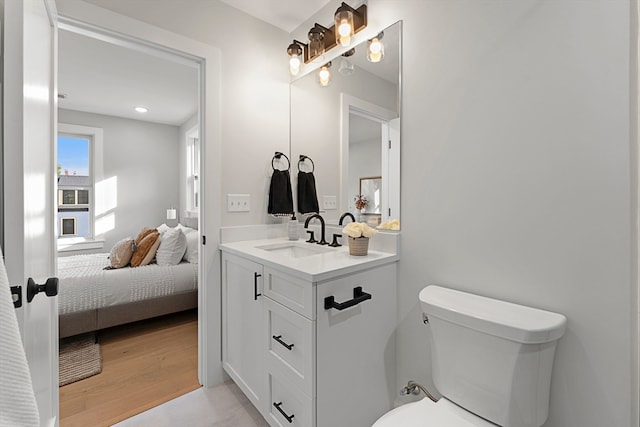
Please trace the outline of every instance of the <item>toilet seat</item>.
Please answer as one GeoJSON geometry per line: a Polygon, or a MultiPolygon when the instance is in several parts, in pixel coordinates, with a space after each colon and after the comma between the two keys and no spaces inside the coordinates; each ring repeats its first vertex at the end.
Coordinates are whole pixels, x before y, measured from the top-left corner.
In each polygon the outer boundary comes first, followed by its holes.
{"type": "Polygon", "coordinates": [[[433,402],[426,397],[419,401],[403,405],[392,410],[385,414],[374,423],[372,427],[496,427],[497,425],[490,422],[471,413],[442,397],[438,402],[433,402]]]}

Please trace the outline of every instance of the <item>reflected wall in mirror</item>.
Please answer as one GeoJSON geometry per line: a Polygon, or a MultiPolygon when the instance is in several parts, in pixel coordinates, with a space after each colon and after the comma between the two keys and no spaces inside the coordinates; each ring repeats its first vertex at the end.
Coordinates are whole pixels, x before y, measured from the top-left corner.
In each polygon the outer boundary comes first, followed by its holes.
{"type": "Polygon", "coordinates": [[[359,179],[359,197],[366,202],[364,208],[360,209],[361,213],[366,216],[366,222],[378,225],[381,219],[382,203],[382,176],[377,176],[373,177],[363,177],[359,179]]]}
{"type": "MultiPolygon", "coordinates": [[[[380,201],[380,220],[400,219],[400,74],[401,52],[401,21],[383,30],[383,41],[385,45],[385,56],[380,63],[369,63],[366,58],[367,40],[355,46],[354,54],[331,59],[331,69],[332,74],[330,86],[323,87],[318,83],[317,72],[310,73],[291,83],[291,156],[296,159],[301,153],[314,159],[315,166],[315,178],[320,208],[328,222],[336,222],[340,214],[347,211],[357,215],[354,198],[360,191],[360,177],[381,176],[380,201]],[[335,210],[325,209],[324,196],[336,196],[339,204],[335,210]]],[[[292,177],[293,185],[296,186],[296,178],[292,177]]]]}

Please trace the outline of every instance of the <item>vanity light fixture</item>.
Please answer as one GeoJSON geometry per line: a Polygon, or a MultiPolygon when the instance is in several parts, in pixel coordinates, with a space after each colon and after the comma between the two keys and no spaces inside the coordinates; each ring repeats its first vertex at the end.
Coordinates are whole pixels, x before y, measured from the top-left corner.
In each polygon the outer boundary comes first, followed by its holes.
{"type": "Polygon", "coordinates": [[[384,56],[384,45],[382,40],[384,33],[380,32],[377,36],[369,40],[368,39],[367,59],[369,62],[376,63],[381,61],[384,56]]]}
{"type": "Polygon", "coordinates": [[[293,39],[293,43],[291,43],[287,49],[287,53],[289,56],[289,68],[290,74],[294,76],[298,74],[301,68],[302,63],[308,61],[308,45],[293,39]]]}
{"type": "Polygon", "coordinates": [[[330,73],[331,62],[326,63],[328,64],[323,65],[320,69],[318,73],[318,77],[320,85],[324,87],[328,86],[330,84],[331,78],[331,71],[330,73]]]}
{"type": "Polygon", "coordinates": [[[136,112],[141,113],[147,113],[149,111],[148,108],[141,106],[137,106],[134,108],[136,112]]]}
{"type": "Polygon", "coordinates": [[[367,27],[367,5],[363,4],[355,9],[343,2],[334,15],[334,25],[328,28],[316,23],[309,31],[308,35],[309,39],[308,45],[295,40],[289,46],[287,50],[289,57],[289,63],[290,73],[295,76],[300,72],[302,65],[311,61],[318,62],[322,62],[324,54],[337,45],[348,46],[351,42],[352,35],[367,27]]]}

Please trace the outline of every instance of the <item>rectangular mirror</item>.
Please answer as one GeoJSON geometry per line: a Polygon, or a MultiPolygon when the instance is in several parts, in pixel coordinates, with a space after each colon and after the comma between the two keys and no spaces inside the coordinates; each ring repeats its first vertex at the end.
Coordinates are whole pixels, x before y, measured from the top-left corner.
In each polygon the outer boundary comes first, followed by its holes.
{"type": "Polygon", "coordinates": [[[331,59],[325,58],[326,63],[330,63],[331,81],[328,86],[320,86],[317,70],[292,82],[290,95],[291,109],[291,137],[292,183],[296,186],[297,171],[310,172],[304,168],[304,161],[294,168],[301,155],[311,157],[315,166],[314,172],[319,205],[327,222],[335,223],[342,212],[350,212],[357,217],[359,213],[355,206],[355,198],[360,192],[360,177],[380,177],[380,204],[378,213],[380,221],[400,218],[400,102],[401,22],[397,22],[379,33],[384,44],[384,55],[379,63],[367,61],[368,40],[364,41],[354,47],[353,51],[331,59]],[[335,197],[338,202],[335,211],[324,207],[324,197],[335,197]]]}

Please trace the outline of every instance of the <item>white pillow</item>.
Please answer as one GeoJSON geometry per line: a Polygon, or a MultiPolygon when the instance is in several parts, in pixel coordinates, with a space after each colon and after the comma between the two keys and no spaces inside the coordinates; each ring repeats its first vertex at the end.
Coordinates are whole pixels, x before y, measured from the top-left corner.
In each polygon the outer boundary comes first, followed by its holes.
{"type": "Polygon", "coordinates": [[[167,223],[164,223],[162,224],[156,228],[160,233],[161,235],[168,230],[172,228],[165,224],[167,223]]]}
{"type": "Polygon", "coordinates": [[[185,227],[181,230],[186,231],[186,249],[183,259],[188,262],[198,264],[198,257],[199,237],[198,233],[195,229],[189,229],[185,227]],[[192,230],[188,232],[187,230],[192,230]]]}
{"type": "Polygon", "coordinates": [[[182,259],[185,253],[187,246],[187,238],[181,230],[176,228],[169,228],[163,232],[160,237],[160,245],[157,250],[156,255],[156,260],[158,265],[177,265],[182,259]]]}

